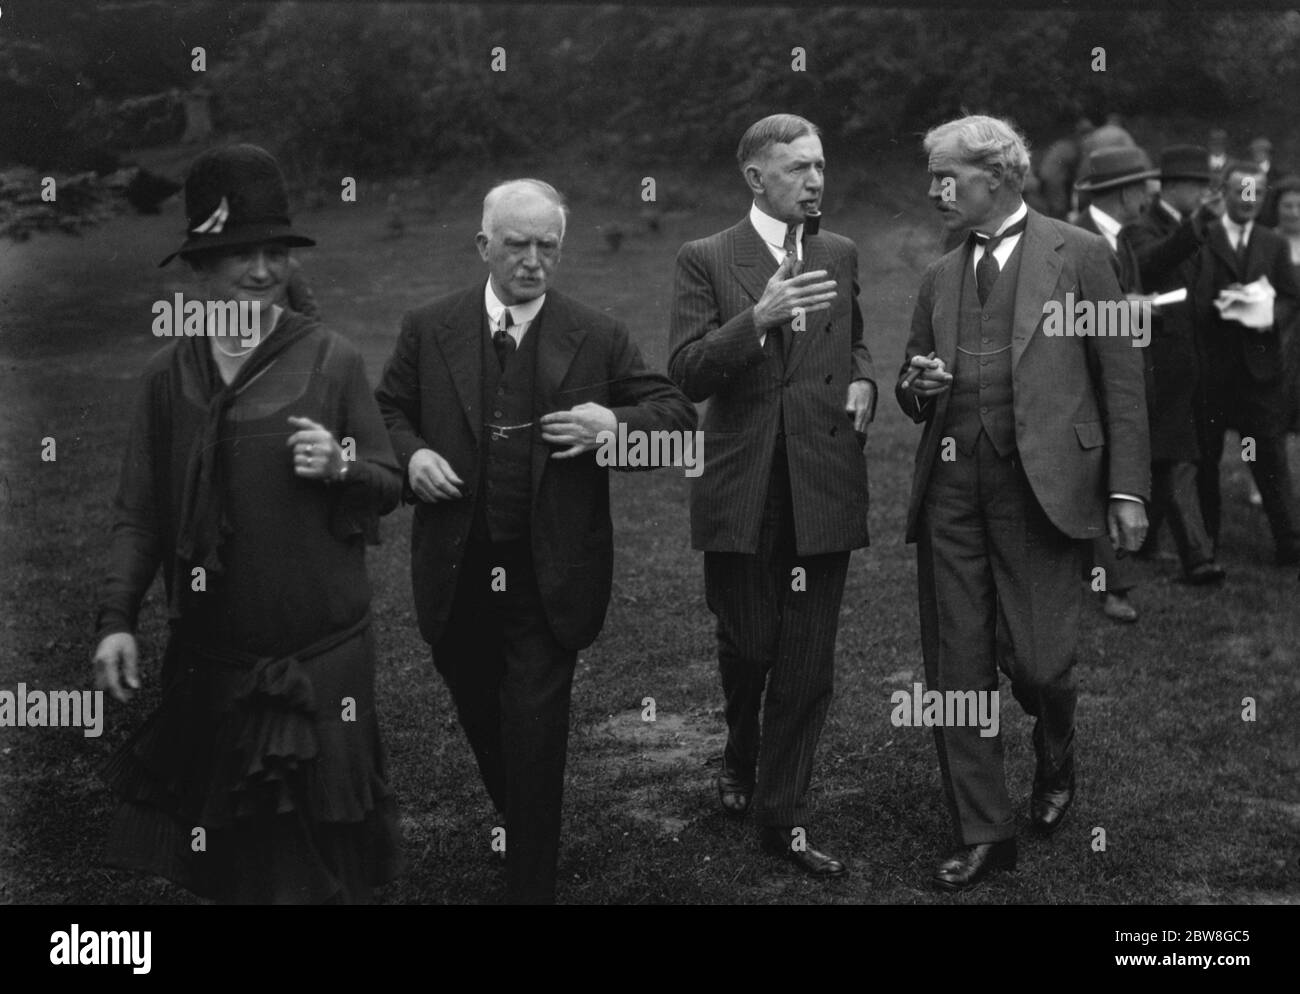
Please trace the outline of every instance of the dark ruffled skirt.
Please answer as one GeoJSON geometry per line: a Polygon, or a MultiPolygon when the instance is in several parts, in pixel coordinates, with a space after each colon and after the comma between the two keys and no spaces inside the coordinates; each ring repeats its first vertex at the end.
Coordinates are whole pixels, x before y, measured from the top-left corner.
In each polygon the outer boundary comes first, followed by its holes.
{"type": "Polygon", "coordinates": [[[176,634],[169,643],[162,704],[110,760],[104,774],[120,800],[109,831],[105,860],[108,865],[162,875],[198,895],[225,903],[357,903],[369,900],[371,888],[392,880],[400,870],[400,840],[395,799],[385,780],[383,751],[374,704],[374,645],[369,618],[283,658],[260,657],[188,644],[176,634]]]}

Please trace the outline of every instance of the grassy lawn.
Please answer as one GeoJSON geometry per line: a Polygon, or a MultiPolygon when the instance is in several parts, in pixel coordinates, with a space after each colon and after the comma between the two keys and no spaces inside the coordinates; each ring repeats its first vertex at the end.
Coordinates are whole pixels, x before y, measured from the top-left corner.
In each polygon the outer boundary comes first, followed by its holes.
{"type": "MultiPolygon", "coordinates": [[[[832,884],[811,882],[759,854],[751,828],[723,821],[712,785],[724,738],[711,617],[704,606],[701,555],[689,550],[686,479],[676,470],[614,477],[617,574],[604,635],[580,657],[574,689],[559,898],[580,903],[1077,903],[1300,902],[1300,748],[1300,621],[1295,570],[1274,568],[1263,512],[1246,504],[1244,473],[1226,462],[1224,555],[1230,579],[1221,592],[1180,586],[1171,562],[1145,563],[1138,625],[1119,627],[1090,609],[1078,636],[1080,796],[1062,833],[1048,844],[1022,837],[1021,870],[956,899],[931,892],[927,876],[951,841],[931,733],[890,725],[890,693],[921,679],[913,550],[901,541],[917,428],[897,411],[887,385],[869,444],[872,547],[854,555],[842,608],[836,695],[818,756],[812,841],[849,861],[851,873],[832,884]],[[655,698],[657,721],[640,720],[644,697],[655,698]],[[1242,698],[1257,701],[1257,721],[1242,721],[1242,698]],[[1092,849],[1095,828],[1105,829],[1105,852],[1092,849]]],[[[0,244],[0,689],[87,686],[91,629],[126,421],[138,371],[158,343],[150,334],[150,303],[177,290],[178,269],[155,269],[184,225],[174,199],[160,218],[126,217],[79,239],[39,236],[24,245],[0,244]],[[57,441],[57,462],[40,462],[41,438],[57,441]]],[[[379,697],[393,782],[401,804],[409,871],[379,896],[387,903],[474,903],[500,900],[505,881],[487,857],[494,817],[450,700],[416,631],[409,587],[409,509],[384,522],[385,543],[370,553],[380,651],[379,697]]],[[[111,704],[103,738],[84,738],[78,729],[0,729],[0,903],[190,903],[189,896],[163,883],[97,867],[109,799],[95,771],[157,699],[153,685],[129,709],[111,704]]],[[[485,277],[472,243],[481,192],[493,178],[399,191],[406,231],[394,238],[385,224],[385,191],[363,189],[360,203],[300,211],[298,224],[321,243],[301,255],[327,321],[364,350],[373,380],[382,368],[406,308],[485,277]]],[[[627,321],[652,367],[664,368],[674,255],[681,242],[732,224],[748,206],[737,178],[722,173],[703,185],[684,175],[658,178],[676,197],[656,235],[641,223],[638,179],[628,175],[625,197],[576,195],[558,287],[627,321]],[[629,233],[617,253],[608,249],[601,226],[616,223],[629,233]]],[[[869,342],[884,384],[900,361],[913,294],[938,235],[922,203],[923,177],[913,164],[890,183],[833,177],[826,224],[858,242],[869,342]]],[[[1033,759],[1028,726],[1004,683],[1003,731],[1012,796],[1027,802],[1033,759]]],[[[141,632],[147,677],[155,676],[163,628],[159,586],[151,597],[141,632]]],[[[582,186],[580,172],[542,171],[565,189],[582,186]]]]}

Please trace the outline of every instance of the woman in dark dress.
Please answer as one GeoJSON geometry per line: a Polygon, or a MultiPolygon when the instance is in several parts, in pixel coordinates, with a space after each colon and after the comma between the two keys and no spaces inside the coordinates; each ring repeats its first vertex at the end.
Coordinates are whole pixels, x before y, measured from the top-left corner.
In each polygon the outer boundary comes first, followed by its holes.
{"type": "Polygon", "coordinates": [[[190,234],[178,253],[193,269],[197,300],[243,303],[259,330],[242,338],[219,335],[212,307],[205,310],[203,333],[178,339],[150,360],[134,412],[117,496],[109,569],[97,622],[96,685],[125,701],[139,685],[134,631],[141,603],[161,565],[165,581],[170,633],[162,669],[162,703],[109,763],[108,778],[119,800],[106,847],[108,864],[164,875],[201,896],[234,903],[358,902],[396,874],[400,849],[394,798],[384,778],[384,759],[374,701],[374,649],[363,547],[377,540],[377,519],[400,499],[400,472],[356,349],[309,317],[283,307],[290,246],[314,244],[291,229],[279,165],[262,149],[244,144],[204,154],[192,166],[185,189],[190,234]]]}

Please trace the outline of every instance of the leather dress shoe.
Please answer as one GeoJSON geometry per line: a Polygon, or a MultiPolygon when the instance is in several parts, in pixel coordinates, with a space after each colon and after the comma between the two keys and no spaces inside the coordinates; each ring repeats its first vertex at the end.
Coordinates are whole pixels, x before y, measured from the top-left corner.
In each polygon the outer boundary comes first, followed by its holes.
{"type": "Polygon", "coordinates": [[[790,829],[765,827],[762,832],[762,848],[768,854],[789,862],[810,875],[820,877],[831,877],[843,874],[847,868],[842,862],[804,842],[799,850],[791,847],[795,841],[790,829]]]}
{"type": "Polygon", "coordinates": [[[962,847],[938,865],[932,879],[933,885],[940,890],[955,892],[969,889],[992,873],[1002,870],[1015,870],[1017,858],[1016,838],[1012,837],[998,842],[984,843],[962,847]]]}
{"type": "Polygon", "coordinates": [[[1222,582],[1226,577],[1226,570],[1213,561],[1198,564],[1188,571],[1185,577],[1185,582],[1190,585],[1208,585],[1222,582]]]}
{"type": "Polygon", "coordinates": [[[1122,594],[1108,593],[1104,595],[1103,612],[1106,617],[1116,621],[1129,623],[1138,621],[1139,614],[1135,606],[1122,594]]]}
{"type": "Polygon", "coordinates": [[[1059,829],[1074,798],[1075,788],[1074,764],[1071,759],[1053,779],[1036,774],[1030,804],[1030,816],[1033,829],[1041,835],[1050,836],[1059,829]]]}
{"type": "Polygon", "coordinates": [[[720,804],[725,814],[732,818],[743,819],[748,812],[754,787],[752,781],[747,780],[729,768],[724,766],[717,779],[717,787],[720,804]]]}

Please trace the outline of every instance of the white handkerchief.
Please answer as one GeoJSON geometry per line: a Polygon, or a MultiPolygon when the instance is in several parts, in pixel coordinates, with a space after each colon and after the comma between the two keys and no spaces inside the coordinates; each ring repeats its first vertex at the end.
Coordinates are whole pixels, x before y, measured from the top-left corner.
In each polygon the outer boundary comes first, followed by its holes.
{"type": "Polygon", "coordinates": [[[1224,288],[1214,302],[1223,319],[1237,322],[1248,328],[1259,330],[1271,328],[1274,323],[1274,306],[1276,292],[1265,275],[1255,281],[1239,288],[1224,288]]]}

